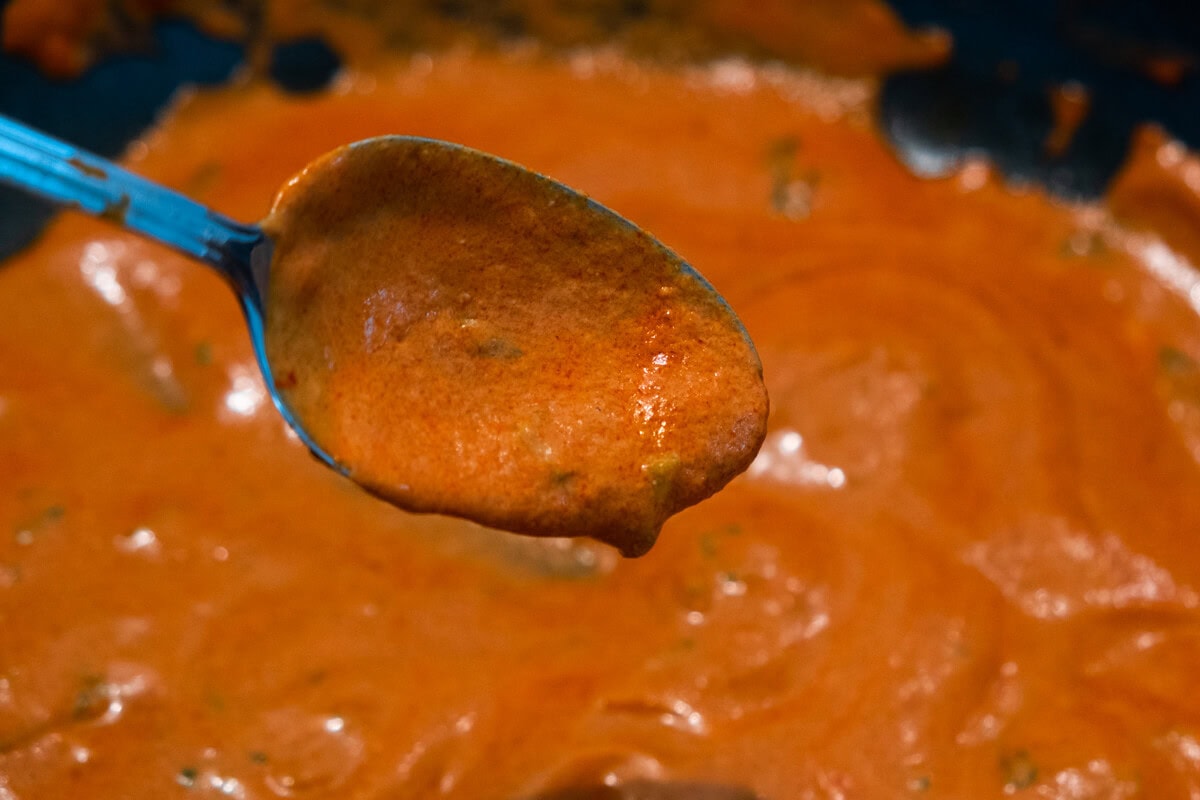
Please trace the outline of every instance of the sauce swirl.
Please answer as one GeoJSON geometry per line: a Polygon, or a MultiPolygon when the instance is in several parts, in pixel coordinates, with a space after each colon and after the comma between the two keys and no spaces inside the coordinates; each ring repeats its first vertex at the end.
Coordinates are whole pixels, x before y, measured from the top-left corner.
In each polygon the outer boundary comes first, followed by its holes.
{"type": "Polygon", "coordinates": [[[709,68],[656,69],[601,51],[562,59],[459,51],[378,64],[316,97],[286,97],[258,83],[191,95],[130,158],[132,167],[245,220],[259,213],[310,155],[399,129],[502,153],[581,188],[679,247],[735,306],[757,345],[772,403],[767,437],[751,468],[710,499],[671,518],[650,554],[630,561],[591,541],[509,536],[447,517],[396,513],[312,461],[267,402],[237,304],[215,274],[94,221],[64,214],[37,244],[0,268],[0,797],[51,797],[533,800],[665,785],[742,787],[761,800],[801,798],[1186,798],[1200,793],[1200,555],[1194,535],[1200,515],[1199,160],[1160,135],[1141,138],[1109,204],[1076,206],[1000,185],[980,164],[942,180],[920,180],[899,165],[870,123],[874,84],[728,61],[709,68]]]}

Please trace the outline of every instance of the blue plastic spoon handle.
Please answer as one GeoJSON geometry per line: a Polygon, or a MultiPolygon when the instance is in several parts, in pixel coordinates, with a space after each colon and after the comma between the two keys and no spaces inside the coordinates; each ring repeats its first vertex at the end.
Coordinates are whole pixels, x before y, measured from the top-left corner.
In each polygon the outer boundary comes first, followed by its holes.
{"type": "Polygon", "coordinates": [[[283,417],[316,456],[341,472],[346,470],[320,449],[298,422],[276,389],[265,350],[264,300],[272,248],[271,241],[258,226],[239,223],[173,191],[138,176],[106,160],[0,115],[0,181],[43,198],[108,220],[167,245],[216,268],[232,285],[245,313],[255,354],[271,397],[283,417]]]}
{"type": "Polygon", "coordinates": [[[100,217],[106,218],[215,266],[243,290],[255,289],[248,273],[251,249],[265,240],[258,226],[241,224],[164,187],[145,180],[108,161],[0,115],[0,180],[49,200],[100,217]]]}

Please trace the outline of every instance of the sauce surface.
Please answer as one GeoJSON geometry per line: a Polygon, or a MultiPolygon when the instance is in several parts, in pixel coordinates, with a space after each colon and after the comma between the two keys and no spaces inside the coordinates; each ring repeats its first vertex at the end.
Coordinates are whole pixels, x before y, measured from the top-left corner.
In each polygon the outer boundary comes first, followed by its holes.
{"type": "Polygon", "coordinates": [[[454,514],[506,530],[549,536],[592,536],[637,556],[651,548],[666,517],[711,495],[749,465],[766,434],[767,398],[757,354],[734,314],[698,275],[650,237],[584,198],[519,167],[463,148],[425,140],[387,136],[339,149],[309,166],[283,189],[263,226],[275,241],[266,302],[266,348],[276,386],[307,432],[355,481],[408,510],[454,514]]]}
{"type": "Polygon", "coordinates": [[[266,401],[235,300],[210,272],[91,220],[65,214],[33,249],[0,267],[0,780],[4,798],[548,798],[608,783],[705,782],[744,787],[760,798],[1186,798],[1200,793],[1200,547],[1200,323],[1197,319],[1196,160],[1174,143],[1145,139],[1108,207],[1069,207],[997,185],[980,164],[942,181],[920,181],[900,167],[869,124],[873,85],[727,61],[706,69],[655,70],[595,51],[562,62],[529,52],[503,57],[460,51],[355,72],[326,95],[294,99],[255,83],[190,97],[128,157],[131,166],[242,219],[257,218],[279,185],[312,157],[346,142],[397,131],[463,142],[565,180],[670,242],[731,301],[758,346],[772,403],[767,440],[750,469],[711,499],[670,519],[656,548],[632,562],[593,542],[512,537],[452,519],[396,513],[313,461],[266,401]]]}

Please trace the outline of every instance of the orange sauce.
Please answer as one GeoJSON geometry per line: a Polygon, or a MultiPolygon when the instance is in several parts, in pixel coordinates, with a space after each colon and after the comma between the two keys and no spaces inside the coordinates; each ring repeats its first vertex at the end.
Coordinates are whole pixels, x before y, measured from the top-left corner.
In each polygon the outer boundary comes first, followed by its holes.
{"type": "Polygon", "coordinates": [[[502,529],[544,536],[593,536],[632,556],[648,551],[666,517],[706,498],[747,467],[764,439],[768,403],[759,361],[745,331],[722,299],[688,266],[645,233],[575,193],[508,162],[443,142],[384,136],[340,148],[310,164],[283,188],[263,226],[274,242],[265,308],[266,349],[276,387],[309,436],[356,481],[407,510],[454,514],[502,529]]]}
{"type": "Polygon", "coordinates": [[[511,158],[582,189],[670,243],[729,299],[759,347],[772,405],[766,444],[748,471],[711,499],[672,518],[646,558],[623,562],[602,544],[514,537],[453,519],[397,513],[311,460],[266,402],[236,303],[215,274],[93,221],[64,215],[35,247],[0,268],[0,797],[541,798],[575,787],[693,780],[746,788],[760,798],[1184,798],[1200,792],[1200,547],[1200,344],[1193,235],[1137,226],[1197,224],[1188,155],[1149,141],[1118,188],[1115,207],[1070,207],[998,186],[978,164],[939,182],[911,177],[880,142],[869,121],[872,84],[726,61],[711,68],[656,69],[590,51],[569,59],[457,51],[357,72],[321,97],[291,99],[255,83],[189,98],[127,158],[134,168],[245,220],[259,216],[280,183],[316,154],[349,141],[395,132],[454,140],[511,158]]]}

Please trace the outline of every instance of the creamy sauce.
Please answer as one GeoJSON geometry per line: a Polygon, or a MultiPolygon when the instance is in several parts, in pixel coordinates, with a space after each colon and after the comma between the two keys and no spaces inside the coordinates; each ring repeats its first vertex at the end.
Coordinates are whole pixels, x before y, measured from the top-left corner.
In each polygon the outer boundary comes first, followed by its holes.
{"type": "Polygon", "coordinates": [[[396,131],[458,141],[507,156],[578,187],[669,241],[729,299],[759,347],[772,405],[767,441],[748,471],[711,499],[672,518],[647,557],[623,562],[602,544],[512,537],[441,517],[402,515],[312,461],[268,406],[235,301],[209,271],[92,221],[65,215],[38,245],[0,270],[0,786],[10,797],[538,798],[608,783],[703,781],[748,788],[761,798],[1176,798],[1200,793],[1200,547],[1200,323],[1197,319],[1195,160],[1170,142],[1144,140],[1108,209],[1065,206],[998,186],[978,164],[947,180],[922,181],[903,171],[869,125],[871,85],[728,62],[711,69],[658,71],[590,52],[571,61],[459,52],[354,74],[329,94],[297,101],[253,85],[191,97],[130,157],[133,167],[249,220],[314,152],[396,131]]]}
{"type": "Polygon", "coordinates": [[[637,556],[649,549],[666,517],[711,495],[749,465],[765,435],[767,399],[757,354],[733,313],[698,275],[651,238],[591,202],[515,165],[441,143],[392,136],[341,148],[308,167],[283,190],[264,226],[275,243],[266,302],[266,348],[276,386],[307,432],[354,480],[406,509],[454,514],[507,530],[550,536],[590,535],[637,556]]]}

